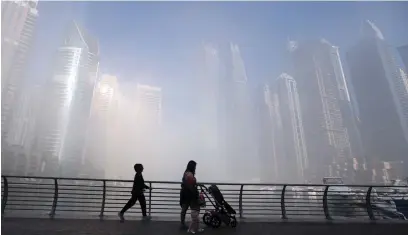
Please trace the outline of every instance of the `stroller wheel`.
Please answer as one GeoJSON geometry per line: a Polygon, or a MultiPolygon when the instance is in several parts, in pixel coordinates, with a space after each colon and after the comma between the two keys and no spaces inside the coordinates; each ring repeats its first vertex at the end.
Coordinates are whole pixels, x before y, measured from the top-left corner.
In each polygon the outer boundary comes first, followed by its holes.
{"type": "Polygon", "coordinates": [[[210,213],[205,213],[203,216],[203,220],[204,224],[206,224],[208,226],[212,225],[211,224],[211,217],[212,217],[210,213]]]}
{"type": "Polygon", "coordinates": [[[212,215],[211,220],[210,222],[212,227],[215,228],[219,228],[221,225],[221,219],[217,216],[213,216],[212,215]]]}
{"type": "Polygon", "coordinates": [[[237,226],[237,221],[235,217],[232,217],[230,220],[230,225],[233,229],[234,228],[237,226]]]}

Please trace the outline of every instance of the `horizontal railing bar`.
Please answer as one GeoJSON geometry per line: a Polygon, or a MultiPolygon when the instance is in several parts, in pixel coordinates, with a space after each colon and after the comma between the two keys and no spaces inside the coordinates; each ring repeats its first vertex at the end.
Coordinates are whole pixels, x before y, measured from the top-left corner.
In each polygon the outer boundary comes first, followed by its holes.
{"type": "Polygon", "coordinates": [[[57,211],[74,211],[89,212],[93,212],[98,213],[101,211],[97,210],[96,211],[90,210],[86,210],[86,211],[82,209],[81,210],[77,209],[57,209],[57,211]]]}
{"type": "Polygon", "coordinates": [[[103,188],[102,184],[101,186],[99,185],[84,185],[76,184],[78,185],[64,184],[59,184],[59,187],[65,187],[69,188],[68,189],[73,189],[73,187],[82,188],[86,187],[89,188],[87,187],[92,188],[103,188]],[[71,187],[72,188],[70,188],[67,187],[71,187]]]}
{"type": "Polygon", "coordinates": [[[25,193],[40,194],[51,194],[49,193],[53,194],[53,192],[48,192],[34,191],[36,192],[30,191],[22,191],[24,192],[20,191],[11,191],[7,192],[10,194],[11,193],[25,193]]]}
{"type": "Polygon", "coordinates": [[[20,188],[24,189],[26,188],[41,189],[53,189],[53,185],[38,185],[34,184],[30,185],[20,185],[10,184],[10,182],[8,188],[20,188]],[[48,187],[38,187],[40,186],[50,186],[48,187]]]}
{"type": "Polygon", "coordinates": [[[176,191],[177,190],[178,192],[181,188],[182,187],[178,188],[161,188],[155,187],[151,189],[154,190],[163,190],[176,191]]]}
{"type": "MultiPolygon", "coordinates": [[[[256,208],[258,207],[263,208],[279,208],[279,212],[281,207],[280,205],[275,206],[271,205],[257,205],[245,206],[244,204],[243,208],[246,212],[246,210],[252,210],[250,209],[255,207],[256,208]]],[[[258,209],[254,209],[256,210],[258,209]]]]}
{"type": "MultiPolygon", "coordinates": [[[[82,205],[60,205],[59,203],[58,208],[63,208],[65,207],[74,208],[72,207],[76,208],[74,207],[83,208],[100,208],[100,205],[96,206],[82,205]]],[[[59,210],[61,209],[56,209],[59,210]]]]}
{"type": "Polygon", "coordinates": [[[132,186],[131,185],[127,186],[121,186],[107,185],[106,188],[121,189],[132,189],[132,186]]]}
{"type": "Polygon", "coordinates": [[[179,198],[179,196],[175,195],[161,196],[163,195],[155,195],[153,193],[151,197],[154,198],[164,198],[162,197],[171,198],[179,198]]]}
{"type": "Polygon", "coordinates": [[[31,204],[16,204],[8,203],[8,206],[17,206],[32,207],[30,206],[44,207],[49,209],[50,206],[49,205],[45,205],[31,204]]]}
{"type": "Polygon", "coordinates": [[[81,189],[71,189],[63,188],[59,188],[59,191],[69,191],[67,190],[72,191],[83,191],[98,192],[102,192],[102,189],[97,190],[93,189],[85,189],[87,188],[81,189]]]}
{"type": "Polygon", "coordinates": [[[27,210],[32,211],[30,210],[43,211],[47,211],[50,209],[48,208],[43,208],[45,209],[39,208],[13,208],[11,209],[7,208],[6,211],[10,211],[23,210],[27,210]]]}
{"type": "MultiPolygon", "coordinates": [[[[207,185],[213,185],[211,184],[230,186],[238,186],[242,185],[253,186],[276,186],[299,187],[325,187],[328,185],[322,184],[287,184],[281,183],[277,184],[269,183],[253,183],[249,184],[237,183],[225,183],[221,182],[217,183],[211,182],[200,182],[200,184],[207,185]]],[[[24,176],[8,175],[3,175],[3,177],[12,178],[35,179],[55,179],[62,180],[85,181],[97,181],[104,182],[102,181],[111,182],[124,182],[133,183],[133,180],[117,180],[109,179],[87,178],[79,178],[59,177],[61,178],[53,177],[32,176],[28,177],[24,176]]],[[[338,187],[359,187],[366,188],[370,187],[385,188],[395,187],[393,186],[377,184],[364,185],[352,184],[342,185],[338,187]]],[[[159,184],[180,184],[180,181],[145,181],[146,183],[159,184]]],[[[403,188],[408,188],[408,186],[396,186],[403,188]]]]}
{"type": "MultiPolygon", "coordinates": [[[[60,200],[62,201],[58,201],[58,203],[68,203],[66,204],[71,203],[75,203],[80,204],[78,203],[90,204],[94,203],[95,204],[100,204],[100,202],[90,201],[70,201],[60,200]]],[[[59,205],[60,207],[60,204],[59,205]]]]}
{"type": "Polygon", "coordinates": [[[52,198],[50,198],[50,201],[38,200],[33,199],[29,200],[19,199],[9,198],[8,200],[9,202],[14,201],[31,201],[46,202],[52,202],[52,198]]]}
{"type": "Polygon", "coordinates": [[[52,186],[53,188],[54,184],[39,183],[29,183],[13,182],[11,181],[7,183],[10,185],[8,186],[13,185],[25,185],[29,186],[34,185],[38,186],[39,185],[52,186]]]}
{"type": "Polygon", "coordinates": [[[82,193],[68,192],[60,192],[60,194],[69,195],[84,195],[97,196],[102,194],[98,194],[94,193],[92,194],[86,193],[82,193]]]}
{"type": "Polygon", "coordinates": [[[63,199],[84,199],[95,200],[99,200],[103,198],[98,198],[94,197],[96,198],[81,197],[72,197],[62,196],[57,197],[60,199],[62,198],[63,199]]]}

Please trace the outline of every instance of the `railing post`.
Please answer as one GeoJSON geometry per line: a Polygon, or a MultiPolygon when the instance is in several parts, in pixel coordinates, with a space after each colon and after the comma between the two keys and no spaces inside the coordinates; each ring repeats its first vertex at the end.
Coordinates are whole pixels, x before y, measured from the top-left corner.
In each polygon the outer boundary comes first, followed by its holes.
{"type": "Polygon", "coordinates": [[[281,193],[281,207],[282,219],[286,220],[287,218],[286,212],[285,201],[285,194],[287,185],[284,185],[281,193]]]}
{"type": "Polygon", "coordinates": [[[369,217],[371,220],[375,220],[375,217],[372,209],[371,200],[371,193],[373,188],[374,187],[370,186],[367,191],[366,198],[366,204],[367,212],[369,216],[369,217]]]}
{"type": "Polygon", "coordinates": [[[152,200],[151,202],[152,192],[152,184],[153,183],[149,182],[149,216],[151,216],[151,204],[152,200]]]}
{"type": "Polygon", "coordinates": [[[6,206],[8,198],[8,182],[7,177],[3,176],[2,177],[4,181],[4,191],[2,201],[1,216],[3,216],[5,211],[6,206]]]}
{"type": "Polygon", "coordinates": [[[54,197],[52,207],[50,214],[49,214],[51,219],[53,219],[54,218],[57,205],[58,197],[58,179],[56,178],[54,178],[54,197]]]}
{"type": "Polygon", "coordinates": [[[328,197],[328,191],[330,186],[326,186],[325,191],[324,189],[323,202],[323,207],[325,216],[327,220],[332,220],[332,217],[330,215],[328,205],[328,200],[327,195],[328,197]]]}
{"type": "Polygon", "coordinates": [[[243,199],[243,189],[244,185],[242,184],[240,188],[239,201],[239,211],[240,217],[242,220],[243,216],[243,207],[242,203],[243,199]]]}
{"type": "Polygon", "coordinates": [[[102,193],[103,199],[102,197],[101,211],[99,217],[100,215],[100,219],[103,219],[105,206],[106,196],[106,180],[103,180],[103,195],[102,193]]]}

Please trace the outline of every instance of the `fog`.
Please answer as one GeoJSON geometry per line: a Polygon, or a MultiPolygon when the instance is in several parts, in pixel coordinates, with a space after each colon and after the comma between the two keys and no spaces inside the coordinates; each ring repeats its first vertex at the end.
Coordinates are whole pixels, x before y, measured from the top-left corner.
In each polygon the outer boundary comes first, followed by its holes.
{"type": "Polygon", "coordinates": [[[134,176],[133,164],[143,163],[145,180],[164,181],[180,181],[188,161],[197,161],[197,180],[204,182],[265,183],[322,183],[323,177],[342,177],[346,183],[389,183],[392,179],[408,177],[408,30],[408,4],[404,2],[236,2],[185,2],[181,3],[137,2],[77,2],[9,1],[2,4],[2,174],[10,175],[121,179],[131,180],[134,176]]]}

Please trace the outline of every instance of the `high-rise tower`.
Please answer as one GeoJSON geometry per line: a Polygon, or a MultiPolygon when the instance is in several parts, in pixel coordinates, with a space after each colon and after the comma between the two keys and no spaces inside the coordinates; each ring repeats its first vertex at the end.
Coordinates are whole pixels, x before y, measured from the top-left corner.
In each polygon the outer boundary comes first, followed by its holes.
{"type": "Polygon", "coordinates": [[[347,178],[353,177],[348,172],[352,156],[348,130],[344,122],[344,114],[342,108],[342,101],[349,100],[349,95],[342,68],[337,47],[323,39],[319,41],[314,41],[297,44],[292,42],[291,51],[294,68],[294,77],[296,81],[300,99],[300,104],[302,112],[303,125],[307,148],[308,162],[308,170],[305,174],[306,179],[319,184],[324,176],[339,176],[347,178]]]}
{"type": "MultiPolygon", "coordinates": [[[[366,157],[372,168],[376,169],[377,181],[383,181],[382,175],[383,162],[404,161],[406,165],[408,161],[408,110],[406,86],[398,69],[390,47],[386,42],[382,33],[371,21],[365,21],[363,25],[359,42],[348,52],[347,57],[351,75],[351,79],[359,109],[359,117],[361,121],[360,127],[363,145],[366,153],[366,157]]],[[[408,173],[406,166],[404,174],[408,173]]],[[[398,177],[397,174],[391,177],[398,177]]]]}
{"type": "MultiPolygon", "coordinates": [[[[35,30],[35,26],[38,16],[38,11],[37,9],[38,1],[33,0],[27,1],[3,1],[1,4],[2,11],[1,20],[2,23],[1,28],[2,32],[1,39],[1,81],[2,85],[1,96],[1,126],[2,140],[7,139],[7,134],[12,126],[11,122],[15,108],[19,106],[18,102],[24,99],[21,95],[24,85],[24,78],[27,67],[28,56],[32,45],[35,30]]],[[[3,147],[6,147],[6,143],[3,141],[3,147]]]]}
{"type": "MultiPolygon", "coordinates": [[[[45,94],[47,98],[42,111],[41,138],[41,148],[46,168],[54,171],[60,169],[63,176],[72,177],[78,176],[82,165],[84,161],[84,153],[90,115],[92,98],[99,67],[99,50],[97,40],[89,34],[74,21],[68,29],[67,33],[62,44],[58,49],[55,57],[52,74],[51,78],[47,82],[45,94]]],[[[54,175],[58,173],[54,172],[46,172],[43,174],[49,174],[54,175]]]]}
{"type": "Polygon", "coordinates": [[[272,171],[275,176],[273,180],[286,183],[303,183],[305,178],[305,172],[307,172],[308,162],[306,142],[303,128],[301,107],[296,82],[290,75],[283,73],[275,80],[268,83],[265,87],[265,103],[268,108],[268,116],[269,128],[262,131],[267,131],[271,137],[267,145],[271,146],[268,159],[263,159],[264,162],[270,163],[263,166],[265,171],[272,171]]]}
{"type": "Polygon", "coordinates": [[[82,170],[82,174],[88,177],[99,178],[105,178],[105,169],[109,158],[118,159],[114,156],[111,156],[113,144],[114,144],[113,138],[115,138],[114,132],[116,119],[118,114],[118,84],[117,79],[115,76],[104,74],[96,85],[92,102],[91,115],[89,121],[89,129],[86,144],[85,165],[82,170]]]}

